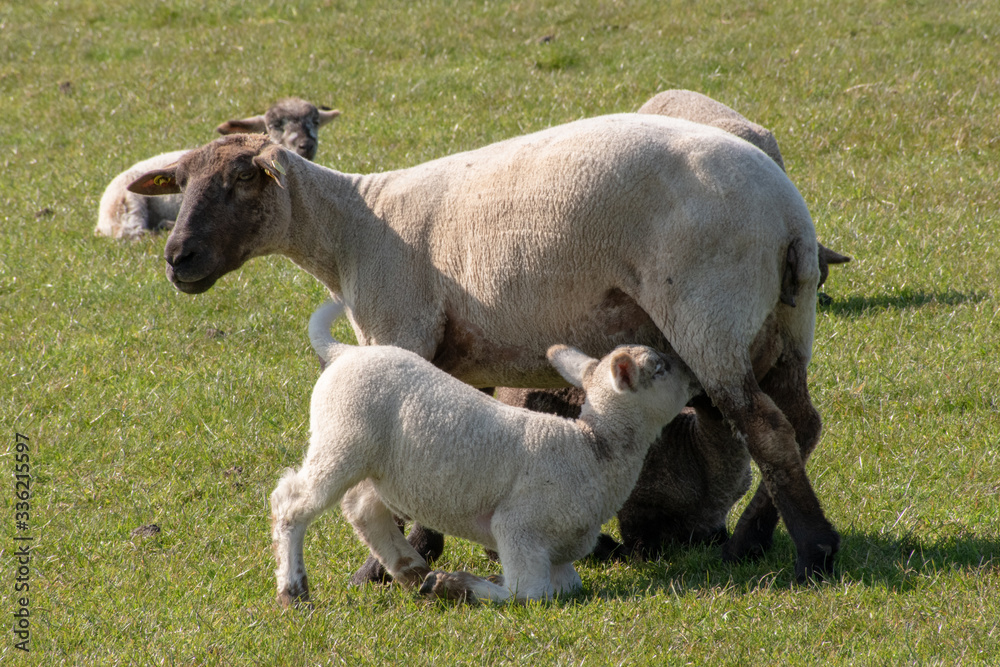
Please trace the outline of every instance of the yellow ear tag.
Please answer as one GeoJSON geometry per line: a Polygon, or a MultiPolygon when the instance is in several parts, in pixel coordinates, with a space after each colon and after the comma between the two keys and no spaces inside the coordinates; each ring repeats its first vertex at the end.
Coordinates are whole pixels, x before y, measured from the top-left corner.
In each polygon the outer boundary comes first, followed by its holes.
{"type": "Polygon", "coordinates": [[[274,160],[271,160],[271,164],[279,174],[285,175],[286,174],[285,169],[281,166],[282,165],[274,160]]]}
{"type": "Polygon", "coordinates": [[[280,181],[276,175],[269,169],[265,167],[264,170],[265,174],[271,178],[276,182],[279,187],[283,189],[283,187],[280,181]]]}
{"type": "Polygon", "coordinates": [[[160,187],[167,185],[173,182],[173,178],[160,174],[153,177],[153,184],[160,187]]]}

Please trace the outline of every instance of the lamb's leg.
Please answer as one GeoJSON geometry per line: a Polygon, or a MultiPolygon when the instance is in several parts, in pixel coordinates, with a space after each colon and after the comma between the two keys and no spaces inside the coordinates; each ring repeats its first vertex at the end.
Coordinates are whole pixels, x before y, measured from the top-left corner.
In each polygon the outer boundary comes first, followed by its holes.
{"type": "MultiPolygon", "coordinates": [[[[746,439],[748,449],[761,471],[762,481],[785,523],[797,549],[795,573],[799,581],[829,573],[839,546],[839,536],[824,515],[818,499],[806,475],[803,458],[799,451],[793,426],[771,398],[760,389],[752,373],[748,373],[739,392],[713,388],[708,391],[715,403],[746,439]]],[[[762,500],[746,509],[733,536],[724,548],[723,555],[728,560],[740,558],[755,550],[754,540],[760,540],[760,530],[766,529],[771,519],[762,500]]]]}
{"type": "Polygon", "coordinates": [[[448,572],[435,570],[428,574],[419,592],[423,595],[461,602],[474,602],[481,601],[504,602],[511,598],[511,592],[501,583],[479,577],[467,572],[448,572]]]}
{"type": "MultiPolygon", "coordinates": [[[[770,397],[792,425],[803,465],[818,443],[821,430],[821,419],[810,400],[806,379],[806,361],[793,351],[784,353],[770,372],[761,380],[760,387],[770,397]]],[[[724,555],[730,560],[760,557],[771,545],[774,531],[779,518],[778,512],[764,484],[761,484],[739,520],[733,535],[724,548],[724,555]]]]}
{"type": "Polygon", "coordinates": [[[308,601],[309,595],[303,552],[303,545],[306,529],[313,519],[338,500],[352,484],[354,480],[340,480],[330,477],[318,479],[312,475],[307,463],[300,471],[287,470],[271,495],[272,543],[277,566],[275,571],[279,602],[285,606],[308,601]]]}
{"type": "Polygon", "coordinates": [[[360,539],[368,546],[371,552],[385,568],[395,581],[408,588],[419,586],[430,571],[426,561],[404,538],[398,528],[391,512],[385,505],[370,482],[364,481],[348,491],[341,504],[344,516],[351,523],[360,539]]]}
{"type": "MultiPolygon", "coordinates": [[[[442,554],[444,546],[444,536],[440,533],[414,523],[407,540],[416,552],[428,563],[432,563],[442,554]]],[[[360,586],[370,583],[384,584],[392,582],[392,576],[385,569],[376,557],[370,556],[363,565],[351,578],[351,585],[360,586]]]]}

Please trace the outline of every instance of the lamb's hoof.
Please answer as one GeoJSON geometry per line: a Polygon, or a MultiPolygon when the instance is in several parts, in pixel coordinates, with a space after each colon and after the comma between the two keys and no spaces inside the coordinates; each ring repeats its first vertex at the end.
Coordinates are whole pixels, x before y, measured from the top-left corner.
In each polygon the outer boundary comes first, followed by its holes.
{"type": "Polygon", "coordinates": [[[294,585],[279,591],[277,597],[278,603],[284,608],[313,608],[310,601],[308,587],[307,583],[304,580],[300,586],[294,585]]]}
{"type": "Polygon", "coordinates": [[[430,568],[425,565],[417,565],[406,568],[398,573],[395,579],[397,583],[405,588],[413,588],[421,585],[431,573],[430,568]]]}
{"type": "Polygon", "coordinates": [[[470,591],[459,579],[458,575],[463,573],[452,573],[436,570],[428,573],[419,590],[421,595],[463,603],[476,601],[470,591]]]}

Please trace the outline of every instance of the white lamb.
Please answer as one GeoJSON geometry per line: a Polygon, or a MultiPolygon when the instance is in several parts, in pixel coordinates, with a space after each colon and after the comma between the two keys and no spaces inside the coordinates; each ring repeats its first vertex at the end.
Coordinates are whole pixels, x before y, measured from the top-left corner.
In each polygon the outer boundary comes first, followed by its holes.
{"type": "MultiPolygon", "coordinates": [[[[167,231],[172,228],[182,201],[182,196],[147,197],[130,192],[126,189],[136,178],[149,171],[163,169],[176,162],[189,150],[179,150],[158,155],[136,163],[115,177],[106,188],[100,201],[98,222],[94,230],[95,234],[114,238],[135,239],[151,232],[167,231]]],[[[338,116],[341,111],[321,109],[299,98],[287,98],[274,103],[265,114],[226,121],[215,129],[222,135],[238,133],[267,133],[272,140],[312,161],[318,149],[318,129],[338,116]]]]}
{"type": "Polygon", "coordinates": [[[410,587],[422,584],[421,593],[452,599],[487,600],[534,600],[576,591],[582,584],[572,562],[592,552],[603,522],[614,516],[633,488],[650,444],[699,387],[684,365],[646,346],[620,346],[599,361],[565,345],[551,346],[546,355],[564,379],[586,391],[580,419],[572,420],[505,405],[447,374],[414,353],[392,346],[352,346],[340,344],[327,334],[327,365],[312,394],[310,447],[300,470],[287,470],[271,496],[272,530],[279,601],[286,605],[309,599],[302,544],[308,523],[342,498],[342,511],[358,535],[398,583],[410,587]],[[406,516],[445,533],[470,539],[498,552],[504,575],[491,581],[466,573],[434,572],[398,530],[392,514],[406,516]]]}

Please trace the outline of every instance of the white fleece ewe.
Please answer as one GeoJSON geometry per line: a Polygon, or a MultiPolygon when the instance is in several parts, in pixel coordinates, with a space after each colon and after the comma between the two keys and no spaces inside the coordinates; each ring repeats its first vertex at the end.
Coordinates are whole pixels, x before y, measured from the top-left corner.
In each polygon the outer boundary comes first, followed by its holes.
{"type": "MultiPolygon", "coordinates": [[[[182,150],[166,153],[138,162],[121,173],[110,182],[103,194],[99,206],[99,215],[94,234],[116,238],[135,239],[147,233],[168,230],[172,227],[180,208],[182,197],[178,195],[151,198],[129,192],[127,188],[135,179],[147,172],[164,168],[174,163],[188,151],[182,150]]],[[[220,134],[267,132],[271,139],[310,160],[314,159],[318,146],[318,129],[341,113],[337,110],[320,109],[300,98],[287,98],[274,103],[264,115],[227,121],[216,128],[220,134]]]]}
{"type": "Polygon", "coordinates": [[[303,556],[304,530],[317,515],[343,498],[342,511],[361,539],[398,582],[442,598],[480,600],[534,600],[575,591],[582,585],[572,563],[592,552],[602,524],[615,514],[634,486],[648,448],[662,427],[679,412],[698,386],[683,366],[644,346],[620,346],[598,362],[572,347],[552,346],[546,355],[561,375],[587,393],[579,419],[573,420],[506,406],[449,375],[414,353],[392,346],[351,346],[338,344],[327,334],[327,367],[316,384],[311,401],[311,441],[301,469],[286,471],[271,496],[272,530],[279,602],[287,604],[309,599],[303,556]],[[504,576],[491,581],[466,573],[433,572],[398,530],[392,514],[409,517],[427,526],[481,543],[499,554],[504,576]]]}
{"type": "Polygon", "coordinates": [[[797,548],[796,573],[800,579],[830,571],[840,538],[825,517],[803,464],[818,440],[822,423],[809,398],[806,376],[813,341],[818,263],[814,228],[804,201],[781,169],[756,147],[720,129],[657,115],[623,114],[582,120],[397,171],[351,176],[309,162],[256,135],[227,136],[182,157],[175,167],[146,173],[129,187],[140,194],[184,192],[184,204],[164,251],[168,277],[181,292],[200,293],[253,257],[280,252],[344,299],[359,344],[402,346],[472,386],[555,387],[566,383],[546,362],[545,351],[554,343],[567,343],[598,357],[624,342],[675,351],[698,378],[712,402],[733,425],[762,472],[764,484],[722,551],[731,560],[754,556],[768,546],[780,511],[797,548]],[[769,317],[778,333],[781,355],[763,376],[756,374],[752,347],[769,317]]]}

